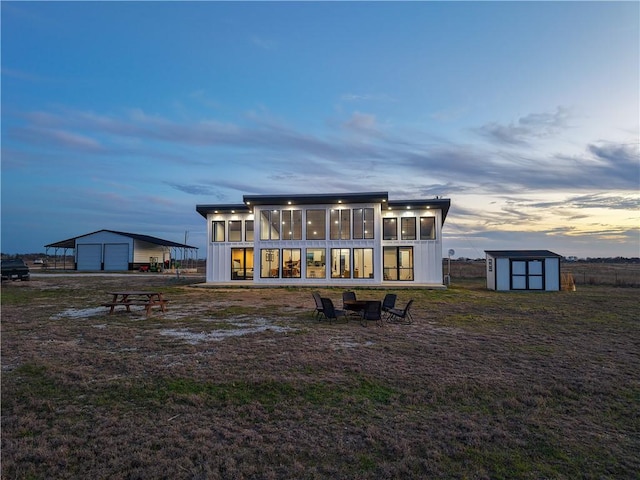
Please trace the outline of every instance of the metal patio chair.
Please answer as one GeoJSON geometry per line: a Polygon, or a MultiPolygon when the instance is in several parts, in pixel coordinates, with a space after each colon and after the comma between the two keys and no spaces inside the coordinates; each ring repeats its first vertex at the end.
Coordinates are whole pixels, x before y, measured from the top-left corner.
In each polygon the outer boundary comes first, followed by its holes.
{"type": "Polygon", "coordinates": [[[334,306],[332,300],[328,298],[322,297],[321,300],[323,307],[323,313],[325,317],[330,321],[335,320],[337,321],[340,317],[344,317],[347,322],[348,322],[347,312],[345,310],[337,309],[334,306]]]}
{"type": "Polygon", "coordinates": [[[320,321],[324,315],[324,310],[321,297],[319,293],[317,292],[313,292],[312,295],[314,299],[315,303],[315,309],[313,313],[315,318],[320,321]]]}
{"type": "Polygon", "coordinates": [[[349,302],[355,302],[357,301],[355,292],[351,291],[346,291],[342,293],[343,306],[343,310],[344,310],[350,313],[354,313],[359,314],[359,308],[353,304],[349,304],[349,302]]]}
{"type": "Polygon", "coordinates": [[[412,298],[406,305],[403,309],[395,308],[388,310],[389,315],[388,320],[400,323],[411,324],[413,321],[410,310],[414,301],[412,298]]]}
{"type": "Polygon", "coordinates": [[[388,311],[394,308],[395,308],[395,304],[397,299],[397,294],[391,293],[389,293],[385,295],[385,296],[382,303],[381,309],[383,313],[384,314],[388,316],[388,311]]]}
{"type": "Polygon", "coordinates": [[[365,326],[367,321],[377,321],[379,326],[382,326],[382,309],[380,301],[367,301],[362,316],[361,324],[365,326]]]}

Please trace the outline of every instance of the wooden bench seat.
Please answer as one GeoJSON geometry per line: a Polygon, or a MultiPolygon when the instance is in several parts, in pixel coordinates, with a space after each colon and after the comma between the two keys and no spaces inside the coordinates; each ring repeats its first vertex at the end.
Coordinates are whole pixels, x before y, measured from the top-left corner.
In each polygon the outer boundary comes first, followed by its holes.
{"type": "Polygon", "coordinates": [[[134,299],[136,300],[129,300],[122,302],[121,301],[115,302],[106,302],[101,304],[101,306],[108,307],[110,308],[109,314],[113,313],[114,309],[118,306],[122,306],[126,307],[126,311],[130,313],[130,306],[145,306],[146,315],[149,315],[152,307],[159,306],[162,312],[166,312],[166,306],[170,300],[164,299],[160,301],[156,300],[151,301],[141,300],[134,299]]]}

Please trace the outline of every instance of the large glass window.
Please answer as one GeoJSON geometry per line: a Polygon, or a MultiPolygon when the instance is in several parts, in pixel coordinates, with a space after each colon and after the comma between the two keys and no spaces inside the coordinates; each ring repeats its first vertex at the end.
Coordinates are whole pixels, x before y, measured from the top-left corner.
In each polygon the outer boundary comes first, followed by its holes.
{"type": "Polygon", "coordinates": [[[374,274],[373,265],[373,249],[369,248],[355,248],[353,251],[353,278],[373,278],[374,274]]]}
{"type": "Polygon", "coordinates": [[[351,278],[350,263],[350,249],[331,249],[331,278],[351,278]]]}
{"type": "Polygon", "coordinates": [[[330,240],[339,240],[350,239],[350,209],[331,209],[330,214],[330,240]]]}
{"type": "Polygon", "coordinates": [[[384,280],[388,280],[395,281],[395,280],[410,281],[414,279],[413,247],[384,247],[383,252],[383,270],[384,280]]]}
{"type": "Polygon", "coordinates": [[[420,240],[430,240],[435,239],[435,217],[420,217],[420,240]]]}
{"type": "Polygon", "coordinates": [[[253,248],[233,248],[231,252],[232,265],[231,280],[253,280],[253,248]]]}
{"type": "Polygon", "coordinates": [[[416,217],[405,217],[401,219],[401,240],[416,240],[416,217]]]}
{"type": "Polygon", "coordinates": [[[245,241],[249,242],[253,242],[254,240],[254,221],[252,220],[246,220],[245,223],[245,241]]]}
{"type": "Polygon", "coordinates": [[[324,240],[326,237],[326,214],[325,210],[306,210],[306,240],[324,240]]]}
{"type": "Polygon", "coordinates": [[[260,236],[261,240],[280,240],[280,210],[263,210],[260,214],[260,236]]]}
{"type": "Polygon", "coordinates": [[[225,242],[225,221],[212,221],[212,232],[211,236],[212,242],[225,242]]]}
{"type": "Polygon", "coordinates": [[[301,249],[282,249],[282,278],[301,278],[301,249]]]}
{"type": "Polygon", "coordinates": [[[306,278],[326,278],[326,260],[325,256],[326,254],[325,249],[311,248],[306,248],[306,278]]]}
{"type": "Polygon", "coordinates": [[[383,240],[398,240],[397,231],[397,218],[383,218],[383,240]]]}
{"type": "Polygon", "coordinates": [[[280,253],[278,249],[261,249],[260,256],[260,274],[261,278],[279,278],[280,253]]]}
{"type": "Polygon", "coordinates": [[[231,219],[228,223],[229,233],[229,242],[238,242],[242,240],[242,220],[237,220],[231,221],[231,219]]]}
{"type": "Polygon", "coordinates": [[[282,210],[282,239],[287,240],[302,240],[302,210],[282,210]]]}
{"type": "Polygon", "coordinates": [[[353,239],[374,239],[374,208],[359,208],[353,210],[353,239]]]}

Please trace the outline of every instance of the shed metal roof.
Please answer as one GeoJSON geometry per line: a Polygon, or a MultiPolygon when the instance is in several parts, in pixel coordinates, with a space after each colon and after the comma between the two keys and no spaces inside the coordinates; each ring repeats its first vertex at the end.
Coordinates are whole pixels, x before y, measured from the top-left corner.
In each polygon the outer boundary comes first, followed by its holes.
{"type": "Polygon", "coordinates": [[[562,255],[557,254],[548,250],[485,250],[485,253],[495,257],[525,258],[532,258],[551,257],[562,258],[562,255]]]}
{"type": "Polygon", "coordinates": [[[45,248],[75,248],[77,239],[101,232],[108,232],[145,242],[157,245],[170,247],[195,249],[199,248],[192,246],[158,238],[153,236],[117,231],[104,229],[57,242],[45,245],[45,248]]]}

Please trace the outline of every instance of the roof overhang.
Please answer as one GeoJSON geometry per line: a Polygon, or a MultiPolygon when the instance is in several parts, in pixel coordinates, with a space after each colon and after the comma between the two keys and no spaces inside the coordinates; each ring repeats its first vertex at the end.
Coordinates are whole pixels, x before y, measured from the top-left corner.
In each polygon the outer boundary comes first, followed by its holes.
{"type": "Polygon", "coordinates": [[[208,204],[196,205],[196,211],[205,218],[210,214],[253,213],[253,206],[286,206],[297,205],[358,204],[367,203],[374,204],[378,203],[383,205],[383,208],[396,209],[441,209],[443,224],[450,208],[450,199],[439,198],[414,200],[399,200],[389,201],[387,192],[362,192],[357,193],[311,194],[277,195],[243,195],[244,204],[208,204]]]}
{"type": "Polygon", "coordinates": [[[222,214],[245,213],[252,213],[252,208],[251,208],[244,204],[205,204],[201,205],[196,205],[196,211],[205,218],[206,218],[208,214],[222,214]]]}
{"type": "Polygon", "coordinates": [[[451,199],[435,198],[433,199],[405,200],[389,201],[387,208],[392,210],[405,209],[409,210],[414,209],[438,209],[442,211],[442,222],[443,224],[450,208],[451,199]]]}
{"type": "Polygon", "coordinates": [[[386,203],[388,200],[388,192],[363,192],[361,193],[346,193],[324,194],[307,194],[285,195],[247,195],[243,196],[243,200],[247,206],[274,205],[299,205],[322,204],[338,204],[342,203],[346,204],[355,203],[386,203]]]}

